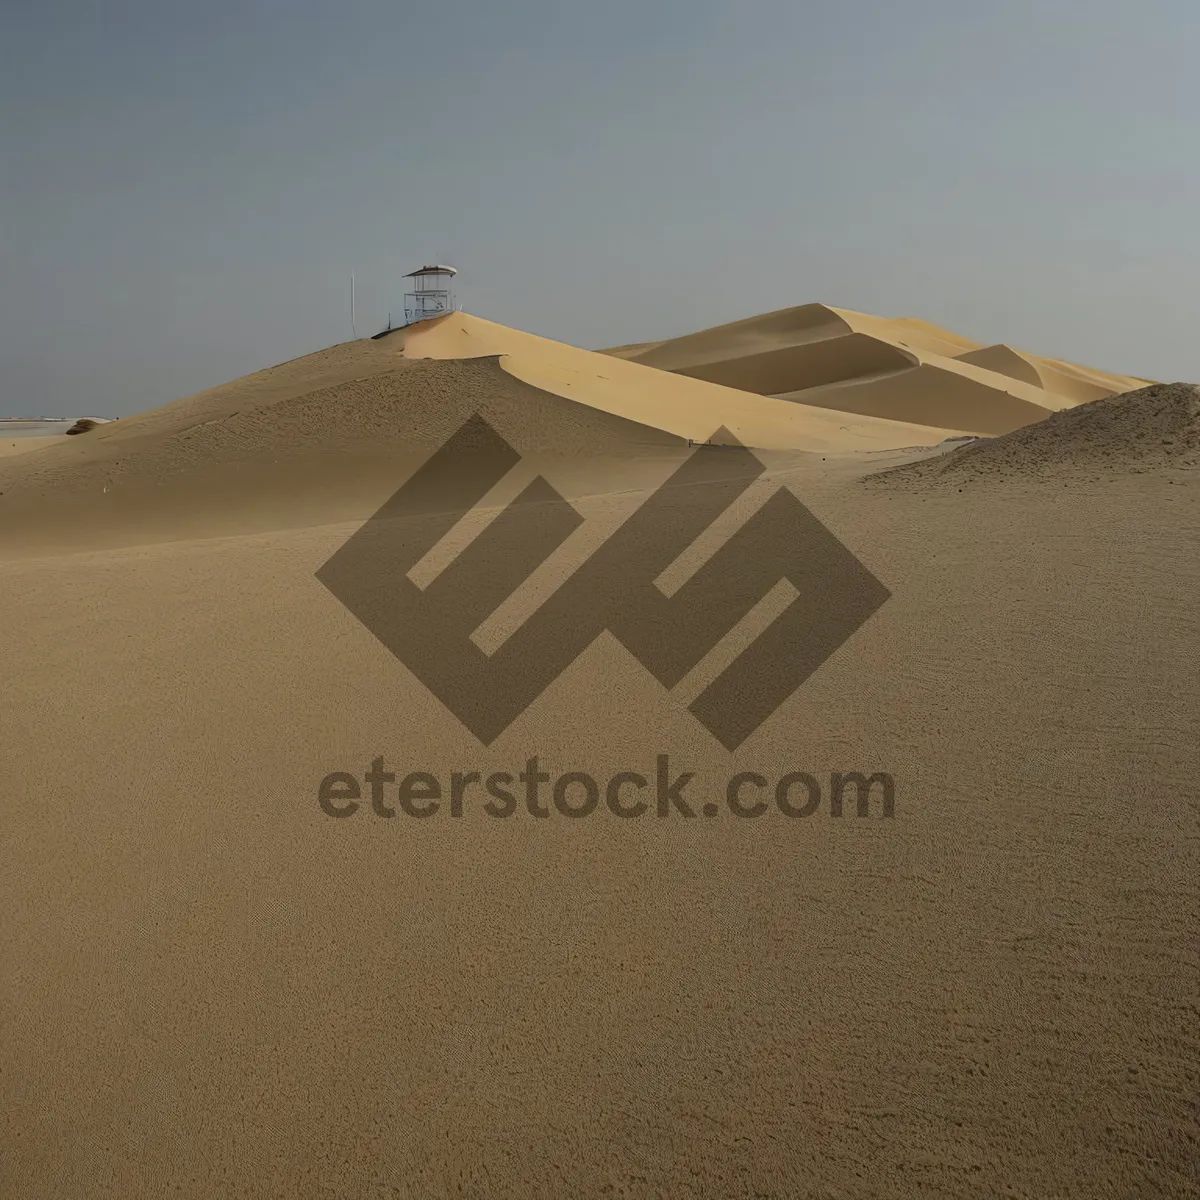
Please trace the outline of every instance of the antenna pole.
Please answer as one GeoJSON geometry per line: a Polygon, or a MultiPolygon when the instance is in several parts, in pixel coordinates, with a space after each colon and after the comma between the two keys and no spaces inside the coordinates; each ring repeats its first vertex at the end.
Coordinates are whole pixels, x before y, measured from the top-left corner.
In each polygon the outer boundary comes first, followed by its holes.
{"type": "Polygon", "coordinates": [[[350,276],[350,303],[351,317],[352,335],[356,341],[357,337],[355,326],[355,276],[352,269],[350,276]]]}

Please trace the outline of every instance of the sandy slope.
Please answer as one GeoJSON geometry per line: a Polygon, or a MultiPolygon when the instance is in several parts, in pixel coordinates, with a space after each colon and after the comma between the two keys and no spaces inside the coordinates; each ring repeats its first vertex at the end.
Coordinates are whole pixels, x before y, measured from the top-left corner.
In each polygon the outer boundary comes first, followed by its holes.
{"type": "Polygon", "coordinates": [[[1061,480],[1080,475],[1100,480],[1128,472],[1145,473],[1160,467],[1184,472],[1200,468],[1200,386],[1178,383],[1155,385],[1098,400],[1056,413],[1039,425],[1024,427],[1003,438],[978,440],[941,455],[903,465],[873,477],[871,482],[884,486],[941,487],[986,479],[1023,479],[1038,477],[1061,480]]]}
{"type": "Polygon", "coordinates": [[[892,319],[811,303],[739,321],[666,341],[612,348],[609,355],[737,388],[858,414],[966,430],[983,434],[1000,434],[1045,418],[1049,411],[1139,386],[1145,381],[1093,371],[1072,364],[1030,356],[1002,345],[985,347],[929,323],[911,319],[892,319]]]}
{"type": "Polygon", "coordinates": [[[533,386],[621,416],[642,421],[693,441],[707,441],[722,425],[745,445],[768,449],[797,449],[823,453],[894,448],[908,445],[937,443],[949,430],[962,431],[967,427],[887,418],[874,414],[849,415],[838,405],[792,404],[755,393],[753,387],[736,389],[689,377],[664,377],[659,370],[558,343],[459,312],[393,336],[405,338],[405,356],[442,359],[498,354],[504,370],[533,386]]]}
{"type": "MultiPolygon", "coordinates": [[[[463,319],[323,352],[0,464],[1,790],[0,1196],[209,1196],[1192,1196],[1195,1182],[1200,845],[1195,836],[1200,489],[1190,453],[1194,392],[1102,400],[912,468],[921,478],[865,475],[930,451],[763,451],[771,471],[681,557],[685,576],[783,485],[804,501],[892,593],[885,605],[735,752],[724,751],[686,706],[775,614],[770,598],[670,692],[605,633],[486,749],[318,582],[315,572],[469,413],[482,411],[525,460],[419,565],[425,587],[468,546],[496,571],[463,584],[469,600],[491,590],[509,560],[487,556],[493,510],[540,471],[585,520],[474,634],[486,649],[548,599],[692,452],[720,465],[729,449],[688,449],[685,430],[716,415],[817,438],[829,416],[463,319]],[[533,755],[548,774],[654,772],[661,753],[688,783],[694,816],[489,817],[472,791],[461,815],[329,818],[316,801],[320,779],[336,770],[362,775],[377,756],[396,773],[519,772],[533,755]],[[896,815],[784,817],[735,818],[723,801],[731,774],[858,771],[896,778],[896,815]],[[963,485],[933,463],[1000,463],[963,485]],[[1149,425],[1159,450],[1138,449],[1149,425]]],[[[712,496],[702,482],[672,493],[680,522],[712,496]]],[[[912,338],[953,348],[948,336],[914,325],[912,338]]],[[[464,450],[457,478],[471,479],[480,461],[464,450]]]]}
{"type": "Polygon", "coordinates": [[[369,516],[407,473],[475,412],[520,436],[527,457],[572,460],[572,495],[638,484],[659,458],[715,436],[723,427],[747,445],[825,455],[939,443],[949,432],[943,429],[856,416],[723,388],[569,347],[463,314],[455,314],[410,332],[340,345],[102,427],[5,463],[0,470],[0,553],[24,554],[283,528],[369,516]]]}
{"type": "Polygon", "coordinates": [[[6,461],[0,469],[0,554],[26,554],[286,528],[369,516],[411,471],[476,411],[517,437],[533,460],[563,458],[575,463],[577,484],[586,491],[597,463],[624,461],[635,479],[639,461],[686,450],[684,440],[533,389],[508,376],[493,360],[436,363],[411,361],[369,342],[310,356],[317,361],[276,370],[103,428],[37,453],[6,461]]]}
{"type": "Polygon", "coordinates": [[[42,436],[31,435],[5,440],[0,438],[0,457],[9,457],[30,452],[58,442],[60,438],[52,435],[42,436]]]}
{"type": "MultiPolygon", "coordinates": [[[[1069,486],[1019,483],[978,496],[869,493],[852,485],[862,464],[818,461],[787,479],[894,593],[879,614],[739,751],[729,756],[614,641],[603,639],[486,751],[313,579],[351,525],[0,564],[6,686],[0,694],[7,866],[0,884],[2,1190],[25,1196],[506,1194],[577,1195],[1191,1195],[1194,1182],[1198,867],[1192,807],[1200,732],[1195,687],[1198,495],[1151,475],[1069,486]],[[709,796],[735,771],[889,770],[899,783],[895,819],[739,819],[489,818],[473,802],[463,817],[331,820],[316,806],[317,781],[335,769],[362,773],[379,754],[394,771],[516,771],[535,753],[549,772],[649,770],[663,751],[709,796]]],[[[626,494],[582,506],[601,524],[639,499],[626,494]]]]}
{"type": "MultiPolygon", "coordinates": [[[[383,500],[400,468],[432,450],[477,408],[530,433],[528,454],[627,462],[620,487],[642,478],[635,461],[683,443],[731,436],[753,448],[830,455],[933,445],[960,432],[996,434],[1046,419],[1051,411],[1090,397],[1101,376],[1066,364],[1047,364],[1003,347],[980,347],[929,324],[807,305],[611,355],[585,351],[460,313],[382,337],[339,345],[30,453],[14,444],[0,477],[0,552],[16,553],[254,531],[366,516],[383,500]],[[1056,393],[1047,387],[1051,374],[1063,383],[1056,393]]],[[[585,471],[578,487],[595,486],[585,471]]]]}

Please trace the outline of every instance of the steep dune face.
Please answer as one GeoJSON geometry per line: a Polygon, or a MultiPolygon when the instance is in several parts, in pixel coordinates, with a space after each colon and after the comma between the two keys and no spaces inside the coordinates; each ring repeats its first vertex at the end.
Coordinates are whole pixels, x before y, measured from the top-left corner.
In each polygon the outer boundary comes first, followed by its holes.
{"type": "Polygon", "coordinates": [[[1047,392],[1062,398],[1065,406],[1088,402],[1126,391],[1137,390],[1152,382],[1138,377],[1111,374],[1065,361],[1031,355],[1027,356],[1036,366],[1047,392]]]}
{"type": "MultiPolygon", "coordinates": [[[[692,441],[709,441],[722,426],[744,445],[765,449],[805,450],[823,454],[935,444],[946,436],[948,429],[922,422],[859,414],[850,417],[840,405],[801,404],[652,367],[643,363],[582,350],[461,313],[457,313],[388,335],[382,343],[395,339],[406,357],[450,360],[497,354],[503,370],[535,387],[594,408],[644,423],[692,441]]],[[[757,346],[770,346],[770,339],[750,321],[743,337],[757,346]]],[[[806,312],[800,335],[822,326],[823,316],[806,312]]],[[[953,432],[971,432],[967,427],[952,426],[953,432]]]]}
{"type": "Polygon", "coordinates": [[[982,344],[929,322],[916,318],[887,318],[848,309],[833,309],[853,328],[909,348],[922,354],[953,358],[964,352],[979,349],[982,344]]]}
{"type": "Polygon", "coordinates": [[[977,434],[996,435],[1047,419],[1051,410],[1035,401],[1042,396],[1034,389],[1012,381],[1009,387],[997,387],[982,369],[949,370],[943,363],[926,361],[907,371],[883,377],[862,377],[832,386],[809,388],[782,395],[783,399],[887,419],[899,411],[924,424],[964,430],[977,434]]]}
{"type": "Polygon", "coordinates": [[[748,318],[665,341],[636,344],[617,348],[605,352],[664,370],[675,371],[732,360],[785,347],[824,342],[854,332],[838,311],[821,304],[808,304],[748,318]]]}
{"type": "Polygon", "coordinates": [[[665,341],[618,347],[608,353],[634,362],[796,402],[880,418],[941,426],[994,436],[1046,418],[1052,411],[1138,386],[1146,382],[1023,354],[1004,345],[984,346],[934,325],[912,318],[891,319],[814,304],[766,314],[665,341]]]}
{"type": "Polygon", "coordinates": [[[956,356],[957,361],[973,365],[1037,387],[1044,387],[1043,381],[1034,362],[1002,343],[966,352],[956,356]]]}
{"type": "Polygon", "coordinates": [[[918,363],[916,357],[899,348],[857,332],[801,344],[772,348],[731,358],[677,368],[677,373],[766,395],[778,395],[855,380],[893,374],[910,369],[918,363]]]}
{"type": "Polygon", "coordinates": [[[957,362],[970,364],[1044,389],[1048,405],[1057,409],[1088,402],[1144,386],[1147,381],[1128,376],[1116,376],[1059,360],[1054,360],[1024,353],[1001,343],[956,355],[957,362]]]}

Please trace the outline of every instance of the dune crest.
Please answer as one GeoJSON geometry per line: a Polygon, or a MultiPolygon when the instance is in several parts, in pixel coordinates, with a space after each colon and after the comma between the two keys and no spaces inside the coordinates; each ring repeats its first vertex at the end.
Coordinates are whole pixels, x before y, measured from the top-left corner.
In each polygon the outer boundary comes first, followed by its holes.
{"type": "MultiPolygon", "coordinates": [[[[504,371],[537,388],[628,419],[637,420],[691,441],[706,441],[723,426],[743,444],[762,449],[785,449],[827,453],[933,444],[946,436],[946,428],[933,423],[892,419],[873,412],[848,415],[838,404],[798,403],[712,380],[656,369],[656,362],[642,363],[580,349],[459,312],[387,335],[401,342],[406,358],[458,359],[498,355],[504,371]]],[[[826,326],[822,314],[806,314],[812,319],[800,329],[801,334],[826,326]]],[[[954,432],[971,432],[966,428],[952,427],[954,432]]]]}
{"type": "Polygon", "coordinates": [[[616,347],[606,353],[630,361],[798,403],[878,418],[997,436],[1045,419],[1052,411],[1141,386],[1147,382],[1024,354],[1003,345],[985,346],[914,317],[894,319],[812,303],[739,321],[665,341],[616,347]]]}
{"type": "Polygon", "coordinates": [[[810,303],[670,340],[622,347],[611,353],[588,351],[458,312],[298,358],[135,416],[93,426],[83,437],[47,439],[0,453],[0,555],[22,555],[300,527],[363,519],[466,420],[477,412],[518,443],[520,455],[560,463],[560,485],[572,496],[644,483],[659,461],[698,443],[730,438],[753,449],[833,456],[934,447],[955,436],[1003,434],[1045,421],[1053,412],[1131,382],[1066,363],[1034,358],[1004,346],[983,347],[921,320],[891,320],[810,303]]]}

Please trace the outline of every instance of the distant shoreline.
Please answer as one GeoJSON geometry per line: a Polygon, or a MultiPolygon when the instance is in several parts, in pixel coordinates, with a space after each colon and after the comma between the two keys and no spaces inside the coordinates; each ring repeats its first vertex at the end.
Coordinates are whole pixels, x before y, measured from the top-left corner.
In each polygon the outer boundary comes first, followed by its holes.
{"type": "MultiPolygon", "coordinates": [[[[49,417],[37,418],[0,418],[0,438],[37,437],[63,433],[81,418],[71,417],[53,418],[49,417]]],[[[90,418],[94,420],[104,420],[100,418],[90,418]]]]}

